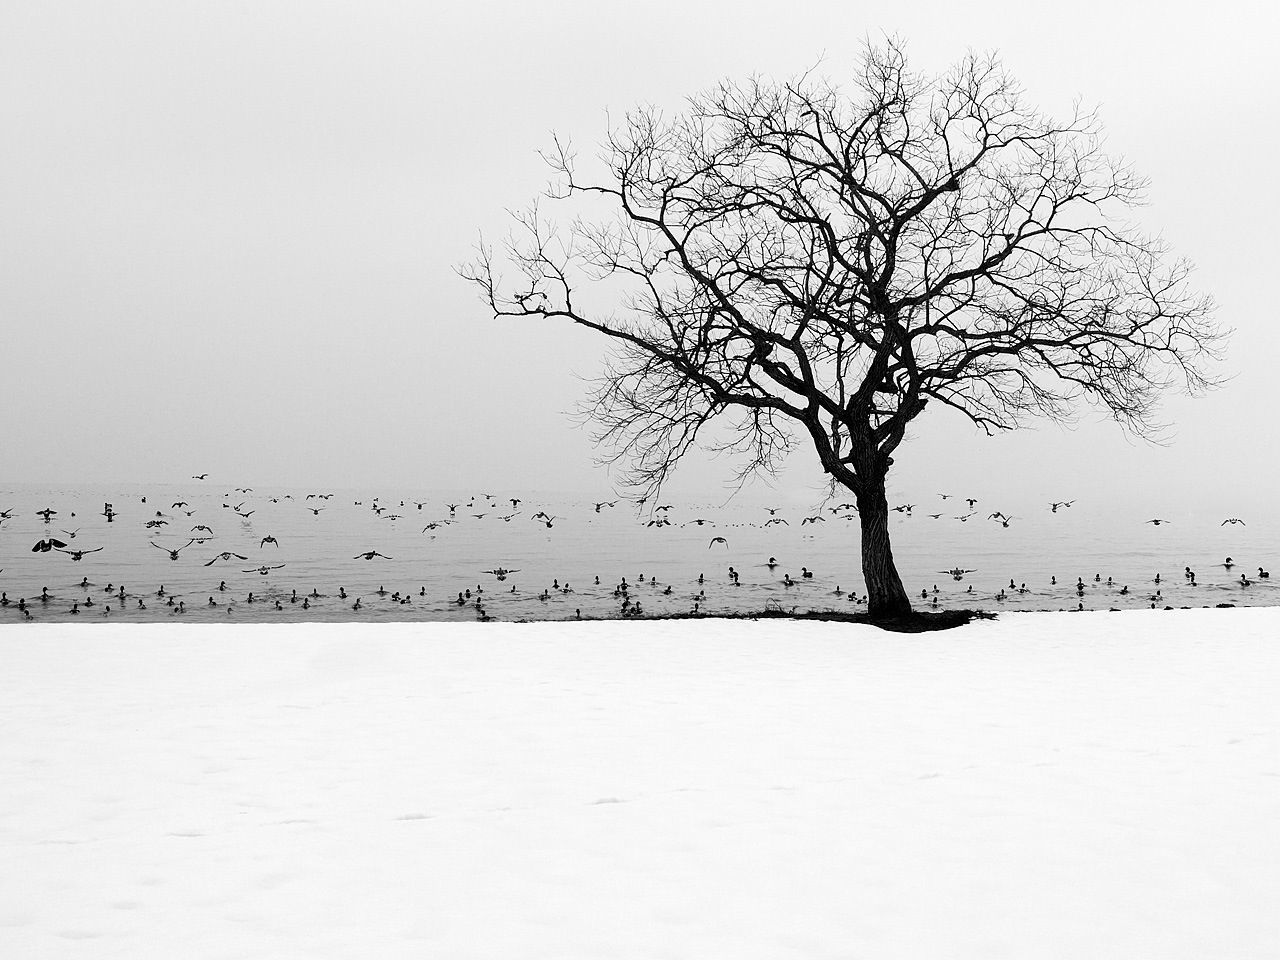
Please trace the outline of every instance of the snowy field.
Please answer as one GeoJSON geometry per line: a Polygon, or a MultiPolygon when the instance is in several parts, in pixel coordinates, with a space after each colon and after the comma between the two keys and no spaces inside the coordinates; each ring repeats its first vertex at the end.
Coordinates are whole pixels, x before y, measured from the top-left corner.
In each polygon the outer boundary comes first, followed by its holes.
{"type": "Polygon", "coordinates": [[[1280,609],[1011,615],[935,635],[896,635],[842,624],[716,621],[511,624],[11,626],[0,630],[0,958],[54,958],[361,958],[695,958],[705,960],[812,958],[1260,958],[1280,955],[1280,609]]]}

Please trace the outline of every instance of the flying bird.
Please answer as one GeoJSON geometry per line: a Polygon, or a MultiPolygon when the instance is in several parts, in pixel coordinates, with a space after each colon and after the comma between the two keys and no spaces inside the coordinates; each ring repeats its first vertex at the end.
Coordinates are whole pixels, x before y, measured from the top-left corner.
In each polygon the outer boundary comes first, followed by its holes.
{"type": "Polygon", "coordinates": [[[1244,521],[1238,518],[1230,518],[1223,521],[1221,525],[1234,524],[1247,525],[1244,521]]]}
{"type": "Polygon", "coordinates": [[[726,538],[722,537],[715,537],[710,540],[709,545],[709,549],[717,543],[723,544],[727,547],[727,542],[726,538]]]}
{"type": "Polygon", "coordinates": [[[220,560],[228,561],[234,558],[243,561],[248,560],[247,556],[240,555],[233,552],[228,551],[218,554],[209,561],[204,564],[204,566],[210,566],[220,560]]]}
{"type": "Polygon", "coordinates": [[[278,548],[279,545],[277,539],[273,535],[269,535],[261,539],[260,548],[264,546],[267,543],[272,543],[278,548]]]}
{"type": "Polygon", "coordinates": [[[54,549],[60,549],[67,546],[66,542],[53,538],[38,541],[32,548],[32,552],[49,552],[54,549]]]}
{"type": "Polygon", "coordinates": [[[360,559],[371,560],[376,557],[379,557],[385,559],[393,559],[384,555],[383,555],[376,551],[368,551],[357,555],[352,559],[360,559]]]}
{"type": "Polygon", "coordinates": [[[1161,519],[1151,519],[1143,523],[1149,523],[1157,526],[1171,521],[1161,519]]]}
{"type": "Polygon", "coordinates": [[[264,565],[254,569],[242,570],[245,573],[257,573],[265,577],[271,570],[284,568],[285,564],[280,564],[272,566],[264,565]]]}
{"type": "Polygon", "coordinates": [[[192,479],[202,480],[200,481],[206,480],[209,475],[208,473],[204,473],[199,475],[193,475],[192,479]]]}
{"type": "Polygon", "coordinates": [[[59,548],[59,552],[64,552],[71,556],[73,561],[78,561],[82,560],[84,554],[89,553],[98,552],[104,549],[102,546],[98,548],[83,550],[79,549],[75,550],[67,550],[59,548]]]}
{"type": "Polygon", "coordinates": [[[171,560],[177,560],[179,552],[197,541],[192,539],[181,547],[175,548],[167,548],[153,542],[150,542],[153,547],[160,549],[168,553],[171,560]]]}

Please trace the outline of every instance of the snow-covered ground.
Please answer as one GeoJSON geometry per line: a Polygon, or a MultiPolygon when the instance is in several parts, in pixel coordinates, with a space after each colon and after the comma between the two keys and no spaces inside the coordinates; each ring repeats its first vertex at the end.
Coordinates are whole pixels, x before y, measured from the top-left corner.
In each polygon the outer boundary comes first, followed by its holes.
{"type": "Polygon", "coordinates": [[[502,958],[1038,958],[1262,958],[1280,955],[1280,609],[1013,615],[939,634],[899,635],[840,624],[718,621],[444,625],[12,626],[0,633],[0,958],[34,958],[502,958]]]}

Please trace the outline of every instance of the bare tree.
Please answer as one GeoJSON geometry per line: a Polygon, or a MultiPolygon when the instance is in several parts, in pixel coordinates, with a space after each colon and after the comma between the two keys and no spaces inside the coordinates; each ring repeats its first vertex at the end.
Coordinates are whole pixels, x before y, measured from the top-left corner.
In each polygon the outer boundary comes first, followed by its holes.
{"type": "Polygon", "coordinates": [[[536,206],[519,213],[501,259],[482,240],[475,260],[461,268],[496,316],[561,317],[600,332],[616,344],[588,407],[603,440],[637,486],[657,488],[687,451],[708,439],[743,455],[744,471],[771,470],[806,435],[831,481],[852,491],[860,512],[863,569],[872,617],[905,615],[912,609],[891,556],[885,483],[906,427],[932,401],[958,411],[988,433],[1015,428],[1031,414],[1067,420],[1080,399],[1099,405],[1137,435],[1152,436],[1154,404],[1161,390],[1177,382],[1193,394],[1215,384],[1206,367],[1219,356],[1226,333],[1212,322],[1213,302],[1188,287],[1189,264],[1123,219],[1143,198],[1146,182],[1103,151],[1096,115],[1079,109],[1058,122],[1032,109],[996,58],[970,55],[940,77],[911,73],[901,45],[893,40],[864,51],[851,95],[809,75],[790,82],[727,83],[690,99],[684,114],[668,119],[653,107],[639,108],[608,136],[601,157],[606,169],[597,181],[583,179],[574,150],[559,139],[544,157],[556,175],[547,197],[585,208],[557,222],[536,206]],[[706,430],[717,418],[729,426],[727,433],[706,430]]]}

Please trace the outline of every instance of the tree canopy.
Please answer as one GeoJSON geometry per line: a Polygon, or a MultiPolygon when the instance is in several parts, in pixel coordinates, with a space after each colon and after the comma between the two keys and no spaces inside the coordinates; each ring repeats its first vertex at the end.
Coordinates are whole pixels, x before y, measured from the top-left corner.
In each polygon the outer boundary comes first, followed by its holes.
{"type": "Polygon", "coordinates": [[[477,284],[494,315],[560,317],[607,335],[615,345],[589,407],[603,439],[637,485],[656,487],[717,418],[730,422],[724,447],[744,454],[743,471],[769,470],[805,436],[834,483],[883,501],[884,479],[908,424],[931,402],[957,411],[988,433],[1015,428],[1031,416],[1068,419],[1081,399],[1103,408],[1128,430],[1150,437],[1159,427],[1154,408],[1162,391],[1175,384],[1195,393],[1215,384],[1209,370],[1225,342],[1210,299],[1190,286],[1191,266],[1129,220],[1145,195],[1146,181],[1104,150],[1098,117],[1078,107],[1063,120],[1033,110],[996,57],[971,54],[937,77],[910,71],[902,45],[893,40],[866,49],[847,91],[811,74],[788,81],[727,82],[689,99],[685,111],[669,118],[653,106],[634,109],[607,135],[598,175],[587,176],[571,143],[557,139],[544,157],[555,175],[545,201],[515,214],[515,229],[500,255],[484,243],[462,274],[477,284]],[[570,217],[549,217],[549,205],[576,205],[570,217]]]}

